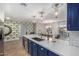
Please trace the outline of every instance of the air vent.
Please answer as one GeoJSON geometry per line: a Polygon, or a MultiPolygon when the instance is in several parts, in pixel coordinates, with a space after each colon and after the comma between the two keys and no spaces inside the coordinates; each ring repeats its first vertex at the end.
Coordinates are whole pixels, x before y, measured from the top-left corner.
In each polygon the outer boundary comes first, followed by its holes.
{"type": "Polygon", "coordinates": [[[25,3],[20,3],[20,5],[27,7],[27,4],[25,3]]]}

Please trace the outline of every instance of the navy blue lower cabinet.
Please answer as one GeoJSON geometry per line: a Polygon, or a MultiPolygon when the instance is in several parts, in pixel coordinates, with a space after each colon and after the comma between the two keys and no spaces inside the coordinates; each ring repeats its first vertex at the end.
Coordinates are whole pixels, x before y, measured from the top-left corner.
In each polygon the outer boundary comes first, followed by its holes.
{"type": "Polygon", "coordinates": [[[29,39],[27,39],[27,52],[29,52],[29,39]]]}
{"type": "Polygon", "coordinates": [[[53,52],[49,51],[48,52],[48,56],[59,56],[59,55],[53,52]]]}
{"type": "Polygon", "coordinates": [[[59,56],[59,55],[53,52],[52,52],[45,48],[41,46],[30,40],[28,40],[28,45],[29,49],[28,47],[28,53],[32,56],[59,56]]]}
{"type": "Polygon", "coordinates": [[[32,42],[32,56],[37,56],[37,49],[38,45],[36,43],[32,42]]]}
{"type": "Polygon", "coordinates": [[[29,46],[28,51],[31,56],[32,54],[32,41],[29,40],[28,43],[28,48],[29,46]]]}
{"type": "Polygon", "coordinates": [[[46,49],[43,47],[39,45],[38,48],[38,53],[37,51],[38,55],[39,56],[47,56],[47,49],[46,49]]]}
{"type": "Polygon", "coordinates": [[[28,47],[28,52],[29,52],[31,56],[37,56],[37,44],[29,40],[28,46],[29,48],[28,47]]]}

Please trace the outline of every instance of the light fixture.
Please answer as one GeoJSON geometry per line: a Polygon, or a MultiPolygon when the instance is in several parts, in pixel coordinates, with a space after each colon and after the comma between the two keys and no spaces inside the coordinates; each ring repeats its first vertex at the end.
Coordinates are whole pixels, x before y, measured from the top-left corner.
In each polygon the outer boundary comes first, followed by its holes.
{"type": "Polygon", "coordinates": [[[55,18],[58,18],[58,14],[59,8],[64,4],[60,3],[55,3],[51,5],[53,6],[51,7],[53,7],[55,11],[54,10],[55,14],[55,18]]]}
{"type": "Polygon", "coordinates": [[[55,18],[58,18],[58,11],[55,11],[55,18]]]}
{"type": "Polygon", "coordinates": [[[10,19],[10,17],[6,17],[6,19],[10,19]]]}
{"type": "Polygon", "coordinates": [[[38,12],[40,13],[41,17],[43,17],[44,12],[42,11],[38,12]]]}
{"type": "Polygon", "coordinates": [[[62,6],[64,4],[62,3],[53,3],[52,6],[52,8],[58,8],[62,6]]]}
{"type": "Polygon", "coordinates": [[[55,15],[56,16],[58,16],[58,12],[56,10],[55,15]]]}
{"type": "Polygon", "coordinates": [[[31,16],[35,19],[37,17],[35,16],[31,16]]]}
{"type": "Polygon", "coordinates": [[[34,20],[33,21],[34,24],[36,22],[35,17],[36,19],[36,16],[32,16],[34,20]]]}
{"type": "Polygon", "coordinates": [[[41,18],[42,21],[43,19],[45,11],[44,13],[44,11],[40,11],[39,13],[41,18]]]}

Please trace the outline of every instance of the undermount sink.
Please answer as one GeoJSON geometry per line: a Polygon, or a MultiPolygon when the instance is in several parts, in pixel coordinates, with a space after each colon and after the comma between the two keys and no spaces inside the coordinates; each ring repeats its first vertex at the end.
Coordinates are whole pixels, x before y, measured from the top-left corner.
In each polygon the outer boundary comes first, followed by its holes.
{"type": "Polygon", "coordinates": [[[41,41],[45,40],[37,37],[33,37],[35,38],[31,38],[37,41],[41,41]]]}

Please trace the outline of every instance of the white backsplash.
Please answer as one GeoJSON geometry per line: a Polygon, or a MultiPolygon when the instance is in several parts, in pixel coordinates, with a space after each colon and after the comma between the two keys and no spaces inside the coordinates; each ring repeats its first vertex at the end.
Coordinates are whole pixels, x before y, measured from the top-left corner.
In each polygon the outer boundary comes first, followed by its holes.
{"type": "Polygon", "coordinates": [[[70,39],[69,43],[70,41],[70,45],[71,45],[79,47],[79,31],[70,31],[69,37],[70,39]]]}
{"type": "Polygon", "coordinates": [[[2,5],[0,3],[0,22],[4,22],[4,15],[5,17],[2,5]]]}

